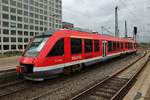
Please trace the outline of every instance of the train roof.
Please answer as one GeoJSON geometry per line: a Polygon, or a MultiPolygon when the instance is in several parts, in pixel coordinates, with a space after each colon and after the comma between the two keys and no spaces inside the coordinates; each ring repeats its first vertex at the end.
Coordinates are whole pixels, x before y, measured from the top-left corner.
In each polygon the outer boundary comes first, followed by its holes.
{"type": "Polygon", "coordinates": [[[45,32],[43,33],[46,35],[51,35],[49,36],[53,35],[57,37],[57,38],[66,37],[82,38],[93,39],[98,39],[111,41],[115,41],[130,42],[134,42],[136,41],[127,38],[123,38],[111,36],[110,35],[98,34],[98,32],[93,32],[95,33],[91,32],[86,32],[75,30],[63,29],[59,29],[61,30],[53,30],[45,32]]]}

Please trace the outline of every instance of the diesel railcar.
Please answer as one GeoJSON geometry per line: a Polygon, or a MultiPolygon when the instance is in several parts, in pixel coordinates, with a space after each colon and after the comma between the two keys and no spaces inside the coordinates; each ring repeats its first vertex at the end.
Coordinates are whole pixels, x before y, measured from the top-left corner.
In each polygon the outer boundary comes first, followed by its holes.
{"type": "Polygon", "coordinates": [[[30,79],[35,79],[42,80],[49,76],[59,74],[61,73],[68,74],[77,70],[81,70],[84,65],[85,66],[109,59],[123,54],[135,52],[137,51],[137,45],[135,41],[131,39],[115,37],[106,35],[102,35],[89,32],[86,32],[74,30],[60,29],[62,30],[52,31],[48,31],[34,37],[30,42],[23,54],[20,58],[19,60],[20,64],[21,65],[17,66],[16,71],[20,74],[22,74],[25,78],[30,79]]]}

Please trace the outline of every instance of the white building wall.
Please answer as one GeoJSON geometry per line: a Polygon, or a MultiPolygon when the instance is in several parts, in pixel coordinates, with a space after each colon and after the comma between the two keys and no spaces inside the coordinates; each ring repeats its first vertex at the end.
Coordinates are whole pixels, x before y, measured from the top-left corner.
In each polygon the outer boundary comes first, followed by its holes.
{"type": "Polygon", "coordinates": [[[0,47],[1,52],[14,51],[20,51],[24,50],[26,46],[32,37],[47,30],[54,29],[54,28],[58,29],[61,28],[62,12],[62,0],[0,0],[0,36],[1,40],[0,43],[1,49],[0,47]]]}

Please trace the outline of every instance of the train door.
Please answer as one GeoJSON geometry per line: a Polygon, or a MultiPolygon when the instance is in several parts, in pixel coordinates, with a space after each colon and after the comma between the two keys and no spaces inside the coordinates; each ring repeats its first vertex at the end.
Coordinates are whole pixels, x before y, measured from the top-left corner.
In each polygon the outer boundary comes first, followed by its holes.
{"type": "Polygon", "coordinates": [[[107,43],[108,42],[104,41],[102,43],[102,53],[103,57],[106,57],[107,55],[107,48],[106,50],[107,46],[107,43]]]}

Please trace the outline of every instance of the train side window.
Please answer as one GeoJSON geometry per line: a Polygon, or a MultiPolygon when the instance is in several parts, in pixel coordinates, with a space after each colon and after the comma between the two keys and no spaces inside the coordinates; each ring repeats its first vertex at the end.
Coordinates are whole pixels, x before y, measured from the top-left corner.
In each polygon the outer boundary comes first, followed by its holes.
{"type": "Polygon", "coordinates": [[[123,42],[121,42],[121,49],[123,49],[123,42]]]}
{"type": "Polygon", "coordinates": [[[130,43],[128,43],[128,50],[130,47],[130,43]]]}
{"type": "Polygon", "coordinates": [[[94,40],[94,50],[95,52],[99,51],[99,40],[94,40]]]}
{"type": "Polygon", "coordinates": [[[114,48],[115,46],[115,42],[111,42],[113,43],[113,51],[116,49],[114,48]]]}
{"type": "Polygon", "coordinates": [[[108,41],[108,50],[109,52],[112,51],[112,42],[110,41],[108,41]]]}
{"type": "Polygon", "coordinates": [[[115,50],[119,50],[117,49],[118,47],[118,43],[116,41],[116,46],[115,50]]]}
{"type": "Polygon", "coordinates": [[[71,38],[71,54],[78,54],[82,53],[82,39],[71,38]]]}
{"type": "Polygon", "coordinates": [[[93,52],[92,51],[92,40],[89,39],[85,39],[84,42],[84,47],[85,53],[93,52]]]}
{"type": "Polygon", "coordinates": [[[122,49],[122,42],[120,42],[120,49],[122,49]]]}
{"type": "Polygon", "coordinates": [[[117,42],[117,50],[121,49],[119,47],[119,42],[117,42]]]}
{"type": "Polygon", "coordinates": [[[131,43],[129,43],[129,49],[131,49],[131,43]]]}
{"type": "Polygon", "coordinates": [[[128,48],[128,43],[125,43],[125,47],[128,48]]]}
{"type": "Polygon", "coordinates": [[[118,42],[116,42],[116,50],[118,50],[118,42]]]}
{"type": "Polygon", "coordinates": [[[132,43],[130,43],[130,49],[132,49],[132,43]]]}
{"type": "Polygon", "coordinates": [[[50,52],[49,51],[48,57],[51,56],[60,56],[64,55],[64,39],[59,39],[61,40],[58,40],[50,52]]]}
{"type": "Polygon", "coordinates": [[[123,48],[125,48],[125,43],[123,41],[123,48]]]}
{"type": "Polygon", "coordinates": [[[117,46],[116,42],[113,42],[113,51],[115,51],[117,46]]]}

